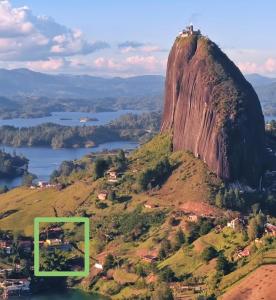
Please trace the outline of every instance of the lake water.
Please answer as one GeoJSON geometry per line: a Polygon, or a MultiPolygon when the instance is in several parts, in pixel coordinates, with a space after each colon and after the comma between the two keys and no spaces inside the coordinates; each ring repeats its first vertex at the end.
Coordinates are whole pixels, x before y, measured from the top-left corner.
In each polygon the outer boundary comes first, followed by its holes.
{"type": "MultiPolygon", "coordinates": [[[[93,152],[99,152],[103,150],[125,149],[132,149],[136,148],[138,144],[133,142],[112,142],[110,143],[102,144],[96,147],[92,148],[64,149],[55,149],[43,147],[22,147],[18,148],[3,146],[2,147],[5,151],[11,153],[15,150],[17,154],[21,154],[29,159],[29,171],[38,176],[38,180],[44,181],[48,181],[52,172],[59,166],[62,161],[78,159],[87,154],[93,152]]],[[[67,126],[97,125],[103,125],[108,123],[113,120],[118,118],[123,115],[129,113],[140,114],[144,111],[128,110],[120,110],[115,112],[86,113],[78,112],[54,112],[51,116],[39,118],[19,118],[3,120],[0,120],[0,126],[7,125],[18,127],[30,127],[49,122],[67,126]],[[80,118],[96,118],[99,120],[84,123],[80,123],[80,118]]],[[[21,177],[11,179],[0,179],[0,186],[6,185],[11,188],[21,185],[21,177]]]]}
{"type": "Polygon", "coordinates": [[[0,119],[0,126],[7,125],[18,127],[30,127],[39,125],[45,123],[53,123],[62,125],[67,126],[81,126],[85,124],[88,125],[104,125],[117,118],[125,114],[129,113],[140,114],[144,111],[130,110],[117,110],[119,111],[111,112],[90,113],[76,112],[55,112],[51,114],[51,116],[44,117],[38,118],[17,118],[4,120],[0,119]],[[95,118],[99,121],[91,121],[84,123],[80,123],[80,118],[95,118]]]}
{"type": "Polygon", "coordinates": [[[109,298],[96,294],[91,294],[78,290],[72,290],[74,291],[69,291],[65,293],[58,293],[50,294],[38,295],[22,297],[13,297],[10,299],[17,300],[50,300],[48,299],[55,300],[106,300],[109,298]]]}
{"type": "MultiPolygon", "coordinates": [[[[21,154],[29,159],[29,172],[30,172],[38,176],[38,180],[44,181],[48,181],[52,172],[60,165],[62,161],[67,160],[72,160],[81,158],[83,156],[92,152],[100,152],[104,150],[108,150],[121,149],[125,150],[130,149],[135,149],[139,144],[135,142],[125,141],[119,141],[117,142],[113,142],[102,144],[96,147],[91,148],[55,149],[43,147],[23,147],[19,148],[4,146],[2,146],[2,149],[9,153],[13,153],[15,150],[17,154],[21,154]]],[[[0,186],[6,185],[11,188],[21,185],[21,177],[11,179],[0,179],[0,186]]]]}

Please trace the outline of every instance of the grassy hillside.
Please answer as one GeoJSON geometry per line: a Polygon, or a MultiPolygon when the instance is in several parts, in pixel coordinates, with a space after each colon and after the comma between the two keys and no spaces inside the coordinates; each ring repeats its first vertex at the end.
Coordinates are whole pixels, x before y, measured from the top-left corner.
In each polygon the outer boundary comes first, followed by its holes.
{"type": "MultiPolygon", "coordinates": [[[[0,196],[0,229],[33,235],[33,218],[40,216],[86,216],[90,218],[91,271],[89,276],[78,283],[81,288],[93,291],[110,296],[114,299],[133,299],[139,296],[144,297],[167,291],[166,284],[170,285],[175,295],[184,296],[179,286],[190,286],[189,297],[196,297],[195,287],[203,289],[205,294],[222,293],[258,266],[260,261],[274,245],[265,238],[250,257],[240,260],[236,259],[236,248],[253,247],[243,231],[235,231],[226,227],[217,233],[215,225],[224,224],[229,213],[212,205],[217,190],[222,182],[207,169],[204,163],[187,152],[171,152],[171,138],[166,135],[159,135],[124,158],[120,157],[120,152],[98,156],[88,156],[75,163],[71,173],[55,178],[67,184],[61,191],[54,188],[40,189],[18,188],[0,196]],[[118,180],[111,182],[105,171],[99,176],[94,176],[97,172],[95,165],[102,163],[107,168],[120,168],[118,180]],[[231,268],[224,274],[217,272],[217,265],[222,253],[231,268]],[[211,246],[216,254],[206,260],[201,253],[211,246]],[[114,193],[112,197],[108,196],[106,200],[99,200],[97,196],[103,190],[114,193]],[[105,269],[100,273],[94,266],[95,261],[102,264],[105,269]],[[198,219],[193,222],[189,219],[189,215],[196,215],[198,219]],[[158,286],[161,280],[163,287],[158,286]]],[[[268,260],[271,264],[271,258],[268,254],[268,260]]]]}

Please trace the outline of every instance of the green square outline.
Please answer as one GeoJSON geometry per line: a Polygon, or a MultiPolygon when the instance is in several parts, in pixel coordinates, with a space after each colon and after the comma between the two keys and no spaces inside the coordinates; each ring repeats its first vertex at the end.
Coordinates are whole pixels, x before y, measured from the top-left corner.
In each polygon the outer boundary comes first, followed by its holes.
{"type": "Polygon", "coordinates": [[[90,243],[90,233],[89,218],[85,217],[35,217],[34,220],[34,275],[36,276],[55,277],[59,276],[76,277],[85,277],[89,275],[90,263],[90,249],[89,251],[90,243]],[[80,223],[84,223],[84,271],[39,271],[39,223],[53,223],[55,222],[60,222],[65,223],[69,222],[80,223]]]}

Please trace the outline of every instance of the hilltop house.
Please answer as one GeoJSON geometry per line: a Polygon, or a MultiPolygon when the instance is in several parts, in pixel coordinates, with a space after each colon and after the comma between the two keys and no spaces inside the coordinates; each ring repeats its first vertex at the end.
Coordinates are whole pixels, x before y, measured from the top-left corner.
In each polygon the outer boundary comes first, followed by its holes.
{"type": "Polygon", "coordinates": [[[186,37],[194,35],[201,35],[201,31],[199,30],[194,30],[194,28],[192,24],[190,26],[186,26],[186,28],[180,32],[179,33],[179,37],[186,37]]]}
{"type": "Polygon", "coordinates": [[[97,196],[99,200],[103,201],[107,199],[108,195],[108,192],[106,191],[101,191],[97,196]]]}
{"type": "Polygon", "coordinates": [[[188,216],[188,221],[190,222],[194,222],[194,223],[198,222],[199,218],[197,215],[192,215],[194,214],[188,216]]]}

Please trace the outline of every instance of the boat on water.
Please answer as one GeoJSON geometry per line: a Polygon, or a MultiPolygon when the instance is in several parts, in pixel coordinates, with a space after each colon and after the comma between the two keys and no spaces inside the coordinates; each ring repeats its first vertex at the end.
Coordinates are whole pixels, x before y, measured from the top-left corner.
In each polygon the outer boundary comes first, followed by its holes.
{"type": "Polygon", "coordinates": [[[96,118],[82,117],[84,118],[80,118],[80,123],[85,123],[95,121],[100,121],[96,118]]]}

